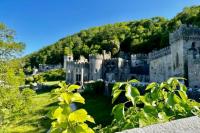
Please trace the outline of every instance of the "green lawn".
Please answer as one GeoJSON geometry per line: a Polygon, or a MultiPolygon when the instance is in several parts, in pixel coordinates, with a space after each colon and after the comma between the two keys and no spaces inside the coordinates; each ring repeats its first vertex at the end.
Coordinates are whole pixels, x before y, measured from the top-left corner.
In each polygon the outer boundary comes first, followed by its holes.
{"type": "Polygon", "coordinates": [[[50,93],[42,93],[44,94],[40,94],[36,95],[33,99],[34,103],[33,109],[32,107],[32,112],[29,114],[21,116],[23,117],[16,118],[12,121],[11,122],[7,128],[8,132],[17,133],[41,133],[45,132],[49,129],[51,121],[46,117],[46,114],[48,111],[52,106],[51,105],[55,102],[50,99],[50,93]]]}
{"type": "Polygon", "coordinates": [[[111,123],[111,122],[113,118],[111,115],[111,113],[113,105],[111,103],[111,98],[105,96],[99,95],[101,96],[95,95],[84,94],[82,95],[85,99],[85,101],[86,103],[82,105],[78,105],[79,108],[83,108],[87,110],[88,114],[92,116],[94,119],[96,124],[91,124],[89,125],[93,127],[98,125],[101,124],[103,126],[105,126],[111,123]]]}
{"type": "Polygon", "coordinates": [[[42,82],[42,84],[50,86],[54,85],[58,85],[59,83],[60,82],[62,81],[46,81],[47,82],[42,82]]]}
{"type": "MultiPolygon", "coordinates": [[[[31,113],[19,117],[12,120],[10,124],[6,127],[7,132],[12,133],[44,133],[49,129],[51,125],[51,121],[50,119],[46,117],[47,112],[54,106],[56,105],[55,101],[52,101],[50,97],[50,92],[46,92],[44,93],[38,94],[33,98],[34,104],[31,113]]],[[[79,109],[80,107],[86,109],[90,115],[94,117],[96,124],[89,124],[90,127],[93,127],[102,124],[102,126],[104,126],[108,124],[112,121],[111,112],[112,108],[111,99],[107,97],[103,96],[97,96],[85,94],[83,94],[84,99],[85,97],[86,104],[82,105],[77,105],[79,109]]]]}

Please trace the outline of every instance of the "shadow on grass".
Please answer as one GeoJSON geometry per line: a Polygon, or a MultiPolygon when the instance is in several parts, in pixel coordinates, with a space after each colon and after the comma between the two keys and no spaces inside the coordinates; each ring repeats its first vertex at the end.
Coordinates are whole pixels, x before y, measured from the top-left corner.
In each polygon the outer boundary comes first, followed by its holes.
{"type": "Polygon", "coordinates": [[[88,123],[90,127],[94,127],[100,124],[104,127],[105,126],[111,124],[113,117],[111,115],[112,108],[113,106],[111,102],[111,97],[109,97],[101,95],[96,95],[82,94],[82,95],[85,99],[86,104],[77,104],[78,109],[79,108],[83,108],[87,110],[88,114],[92,116],[94,119],[96,124],[88,123]]]}

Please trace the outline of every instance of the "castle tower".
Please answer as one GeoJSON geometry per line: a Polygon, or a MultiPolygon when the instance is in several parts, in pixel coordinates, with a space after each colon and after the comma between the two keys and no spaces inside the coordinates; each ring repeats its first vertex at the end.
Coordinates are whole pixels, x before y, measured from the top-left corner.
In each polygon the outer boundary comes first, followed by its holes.
{"type": "Polygon", "coordinates": [[[102,79],[102,69],[103,59],[103,55],[96,54],[98,55],[89,55],[89,80],[95,80],[102,79]]]}
{"type": "Polygon", "coordinates": [[[64,69],[66,73],[66,82],[71,83],[73,82],[73,67],[74,63],[72,50],[68,47],[67,46],[64,50],[64,64],[63,62],[64,66],[64,69]]]}
{"type": "MultiPolygon", "coordinates": [[[[185,25],[181,25],[175,32],[171,33],[170,32],[169,40],[171,48],[172,60],[172,75],[176,76],[185,77],[187,80],[188,78],[188,62],[187,58],[188,54],[188,50],[193,47],[195,48],[199,48],[200,46],[200,28],[196,27],[197,26],[185,25]]],[[[188,85],[188,83],[185,84],[188,85]]]]}

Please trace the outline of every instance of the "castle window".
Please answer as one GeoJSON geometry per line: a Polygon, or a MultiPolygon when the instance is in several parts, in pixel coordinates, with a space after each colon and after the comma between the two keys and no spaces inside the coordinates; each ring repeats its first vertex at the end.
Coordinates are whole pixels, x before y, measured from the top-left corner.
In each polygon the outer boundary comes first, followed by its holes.
{"type": "Polygon", "coordinates": [[[76,81],[81,81],[81,74],[77,74],[76,77],[76,81]]]}
{"type": "Polygon", "coordinates": [[[177,52],[176,57],[176,67],[180,66],[179,65],[179,56],[177,52]]]}

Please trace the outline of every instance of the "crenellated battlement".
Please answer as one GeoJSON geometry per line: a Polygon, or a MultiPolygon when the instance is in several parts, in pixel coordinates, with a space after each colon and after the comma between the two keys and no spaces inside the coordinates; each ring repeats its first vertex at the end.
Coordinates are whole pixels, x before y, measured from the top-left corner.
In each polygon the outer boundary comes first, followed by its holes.
{"type": "Polygon", "coordinates": [[[171,54],[171,50],[170,47],[165,47],[165,48],[155,51],[150,52],[148,55],[150,60],[156,59],[161,57],[164,56],[171,54]]]}
{"type": "Polygon", "coordinates": [[[172,44],[177,41],[182,39],[185,40],[189,40],[191,39],[196,40],[200,40],[200,28],[197,27],[197,26],[182,24],[177,30],[172,33],[169,34],[169,43],[172,44]]]}

